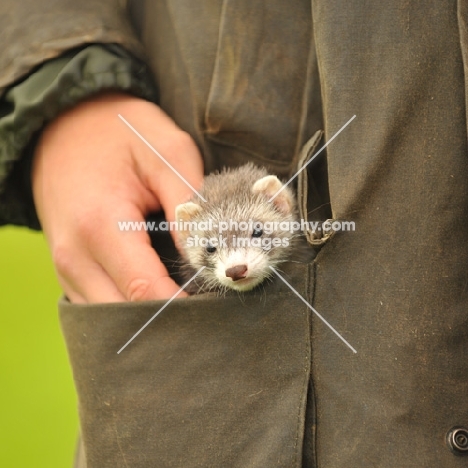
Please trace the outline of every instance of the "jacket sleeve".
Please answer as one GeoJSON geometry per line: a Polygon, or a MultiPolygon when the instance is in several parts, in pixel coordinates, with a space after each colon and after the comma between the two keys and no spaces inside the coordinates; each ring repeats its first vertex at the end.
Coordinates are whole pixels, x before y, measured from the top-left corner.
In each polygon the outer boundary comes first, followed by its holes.
{"type": "Polygon", "coordinates": [[[30,167],[36,141],[44,125],[65,109],[101,91],[110,90],[121,90],[149,100],[156,100],[156,92],[151,80],[151,76],[145,65],[117,46],[103,46],[94,45],[77,52],[72,51],[59,58],[47,62],[23,81],[9,89],[0,101],[0,224],[12,224],[28,226],[34,229],[40,229],[32,198],[30,178],[30,167]]]}
{"type": "Polygon", "coordinates": [[[15,82],[30,74],[32,70],[46,61],[60,56],[71,49],[94,43],[109,44],[118,44],[140,59],[144,58],[143,48],[132,28],[126,6],[127,0],[121,0],[2,0],[0,8],[0,41],[2,45],[0,53],[0,96],[15,82]]]}
{"type": "Polygon", "coordinates": [[[40,225],[35,212],[30,185],[30,166],[35,143],[43,126],[65,109],[101,91],[110,89],[125,91],[149,100],[156,100],[156,94],[151,74],[144,63],[142,49],[129,24],[121,1],[114,0],[96,1],[84,0],[74,5],[66,0],[37,2],[28,0],[15,2],[5,1],[0,9],[9,10],[8,14],[0,14],[0,35],[3,39],[3,49],[0,53],[0,224],[14,224],[39,229],[40,225]],[[21,13],[19,5],[24,9],[21,13]]]}

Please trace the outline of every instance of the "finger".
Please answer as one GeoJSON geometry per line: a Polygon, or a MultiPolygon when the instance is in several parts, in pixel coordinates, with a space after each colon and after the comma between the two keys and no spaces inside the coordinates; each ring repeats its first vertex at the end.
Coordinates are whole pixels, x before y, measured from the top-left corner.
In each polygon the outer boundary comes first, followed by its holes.
{"type": "Polygon", "coordinates": [[[138,173],[142,175],[143,184],[148,187],[159,201],[164,210],[167,220],[174,220],[175,207],[180,203],[187,201],[197,195],[203,181],[203,165],[201,156],[194,142],[182,132],[179,132],[177,137],[173,141],[171,146],[158,150],[158,141],[153,142],[156,153],[149,151],[143,152],[137,157],[136,162],[138,169],[138,173]]]}
{"type": "Polygon", "coordinates": [[[151,246],[148,235],[144,232],[119,232],[117,228],[109,230],[105,236],[105,244],[99,243],[100,247],[91,249],[94,253],[95,259],[102,267],[126,300],[135,301],[167,299],[178,293],[177,297],[183,297],[188,296],[170,276],[157,254],[151,246]]]}
{"type": "Polygon", "coordinates": [[[78,252],[75,255],[67,255],[67,259],[63,258],[55,259],[59,282],[62,287],[65,294],[70,301],[77,304],[120,302],[126,300],[109,276],[105,273],[101,266],[91,259],[86,257],[86,253],[78,252]]]}
{"type": "MultiPolygon", "coordinates": [[[[179,204],[184,203],[196,197],[196,191],[200,189],[200,186],[203,180],[203,175],[200,169],[200,173],[193,171],[190,179],[191,185],[195,190],[188,186],[185,180],[181,179],[178,174],[171,171],[159,182],[153,178],[153,186],[152,190],[159,190],[160,195],[159,200],[166,219],[170,223],[177,221],[175,215],[176,208],[179,204]]],[[[176,247],[180,252],[180,238],[176,229],[171,229],[170,234],[176,247]]]]}

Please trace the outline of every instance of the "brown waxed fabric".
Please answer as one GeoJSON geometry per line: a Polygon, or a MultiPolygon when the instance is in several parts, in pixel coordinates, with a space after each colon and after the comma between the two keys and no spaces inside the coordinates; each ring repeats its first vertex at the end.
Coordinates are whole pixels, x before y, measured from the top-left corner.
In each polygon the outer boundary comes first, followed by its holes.
{"type": "MultiPolygon", "coordinates": [[[[429,0],[423,4],[404,0],[346,2],[335,0],[250,1],[216,0],[131,1],[133,20],[157,83],[162,108],[195,138],[204,153],[207,171],[252,160],[286,176],[293,171],[301,146],[321,127],[327,141],[355,114],[356,118],[327,148],[328,180],[317,184],[318,198],[331,201],[329,217],[355,222],[356,231],[336,233],[320,251],[313,267],[291,264],[288,279],[358,352],[354,354],[312,313],[310,336],[305,306],[280,284],[265,285],[264,295],[222,298],[202,296],[172,303],[120,356],[115,353],[161,304],[135,304],[75,306],[61,302],[61,319],[79,394],[84,449],[78,467],[246,467],[361,468],[466,468],[468,457],[452,453],[445,438],[454,426],[468,427],[468,153],[467,142],[468,8],[463,0],[429,0]],[[310,383],[304,407],[309,350],[310,339],[310,383]]],[[[79,11],[102,23],[123,17],[121,2],[106,1],[74,5],[77,24],[72,45],[83,43],[91,32],[79,11]]],[[[90,40],[116,41],[131,49],[137,41],[127,26],[116,26],[117,36],[105,31],[90,40]]],[[[63,26],[55,22],[41,22],[50,39],[63,26]]],[[[38,64],[46,55],[34,52],[29,63],[38,64]]],[[[53,8],[69,8],[69,2],[56,1],[53,8]]],[[[33,1],[10,2],[24,7],[33,1]]]]}
{"type": "Polygon", "coordinates": [[[279,175],[286,176],[295,168],[294,158],[305,142],[318,130],[323,128],[317,62],[315,53],[310,3],[306,1],[296,1],[286,7],[281,6],[283,2],[211,0],[200,3],[189,0],[145,1],[146,15],[135,15],[136,29],[140,30],[160,92],[160,104],[184,129],[194,136],[204,153],[206,171],[210,172],[225,165],[235,166],[250,161],[266,166],[279,175]]]}
{"type": "Polygon", "coordinates": [[[466,29],[466,6],[457,11],[457,1],[426,2],[423,10],[414,2],[363,2],[344,8],[340,1],[315,2],[313,12],[325,107],[325,117],[330,133],[335,131],[356,113],[356,121],[328,147],[329,188],[334,217],[356,221],[356,232],[336,235],[322,250],[316,259],[316,283],[314,305],[344,334],[358,351],[356,357],[344,352],[317,330],[318,326],[312,326],[312,377],[316,394],[317,428],[316,451],[320,467],[467,467],[468,459],[451,454],[445,443],[446,434],[453,426],[468,426],[468,156],[465,99],[466,87],[461,49],[468,50],[458,31],[466,29]],[[339,42],[329,39],[339,31],[339,42]]]}
{"type": "Polygon", "coordinates": [[[81,0],[77,2],[70,0],[20,0],[3,0],[0,17],[0,41],[2,45],[0,56],[0,97],[8,86],[28,74],[36,67],[46,60],[57,57],[68,50],[89,43],[115,43],[124,45],[129,51],[138,56],[144,55],[140,44],[134,35],[124,7],[125,0],[81,0]]]}
{"type": "MultiPolygon", "coordinates": [[[[166,301],[147,302],[142,304],[72,305],[65,301],[61,303],[61,321],[73,368],[79,399],[80,417],[86,456],[77,466],[100,467],[188,467],[301,467],[306,399],[310,366],[309,313],[307,308],[280,279],[276,278],[273,285],[274,293],[259,292],[240,297],[235,293],[222,299],[212,293],[174,301],[123,350],[118,352],[147,321],[164,305],[166,301]]],[[[308,264],[288,264],[282,273],[305,299],[311,282],[308,264]]]]}

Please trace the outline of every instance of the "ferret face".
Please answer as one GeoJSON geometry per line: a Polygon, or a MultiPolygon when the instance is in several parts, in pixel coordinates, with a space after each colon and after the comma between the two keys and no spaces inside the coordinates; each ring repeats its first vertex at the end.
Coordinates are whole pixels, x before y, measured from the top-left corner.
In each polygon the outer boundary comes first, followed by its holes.
{"type": "Polygon", "coordinates": [[[206,283],[206,289],[217,289],[223,287],[244,291],[252,289],[266,279],[271,273],[269,266],[273,266],[286,259],[293,239],[291,233],[278,231],[269,232],[254,226],[262,224],[240,220],[239,225],[252,225],[252,229],[235,229],[220,233],[219,229],[207,231],[195,230],[185,240],[185,246],[184,250],[186,258],[193,268],[197,270],[204,266],[201,276],[206,283]]]}
{"type": "Polygon", "coordinates": [[[228,288],[240,291],[250,291],[273,273],[270,268],[287,259],[295,236],[286,227],[294,218],[294,200],[289,190],[283,190],[273,201],[269,200],[283,186],[275,176],[265,176],[254,182],[248,189],[248,194],[243,194],[242,205],[227,197],[223,199],[211,200],[207,197],[207,202],[189,202],[178,206],[176,210],[176,218],[179,223],[184,223],[187,228],[178,231],[179,248],[187,262],[196,270],[205,267],[200,276],[203,282],[202,290],[220,290],[228,288]]]}

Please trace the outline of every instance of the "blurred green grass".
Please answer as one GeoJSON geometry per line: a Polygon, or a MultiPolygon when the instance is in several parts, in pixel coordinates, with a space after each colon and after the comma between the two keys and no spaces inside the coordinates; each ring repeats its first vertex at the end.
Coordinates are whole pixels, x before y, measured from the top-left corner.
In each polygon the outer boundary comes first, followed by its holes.
{"type": "Polygon", "coordinates": [[[23,229],[7,227],[0,229],[0,430],[0,468],[66,468],[72,466],[78,427],[76,399],[64,344],[59,327],[56,303],[61,293],[55,277],[51,259],[42,235],[23,229]]]}

